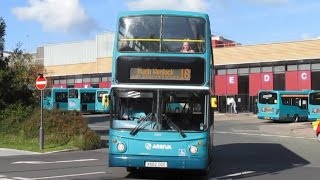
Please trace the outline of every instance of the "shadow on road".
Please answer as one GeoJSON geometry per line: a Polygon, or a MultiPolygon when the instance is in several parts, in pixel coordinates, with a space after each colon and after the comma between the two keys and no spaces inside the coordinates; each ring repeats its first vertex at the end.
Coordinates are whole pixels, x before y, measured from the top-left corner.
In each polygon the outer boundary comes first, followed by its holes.
{"type": "Polygon", "coordinates": [[[214,158],[213,162],[213,166],[209,175],[211,177],[219,177],[223,179],[228,178],[243,178],[279,172],[285,170],[294,168],[306,165],[310,163],[304,159],[280,144],[258,143],[238,143],[234,144],[231,144],[215,146],[214,158]]]}
{"type": "Polygon", "coordinates": [[[207,176],[201,175],[199,172],[182,170],[154,170],[140,171],[128,174],[125,178],[130,179],[181,179],[186,180],[197,179],[197,180],[214,178],[219,179],[246,179],[244,178],[254,177],[266,174],[271,174],[290,169],[307,165],[309,162],[297,155],[280,144],[252,143],[235,143],[237,144],[220,145],[215,147],[215,151],[213,161],[211,165],[210,171],[207,176]]]}

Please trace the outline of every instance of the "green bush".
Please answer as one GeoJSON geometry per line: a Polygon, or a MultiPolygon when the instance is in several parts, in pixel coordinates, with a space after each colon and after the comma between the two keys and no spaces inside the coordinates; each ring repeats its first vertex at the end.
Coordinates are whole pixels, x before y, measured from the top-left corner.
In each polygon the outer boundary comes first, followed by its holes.
{"type": "MultiPolygon", "coordinates": [[[[45,136],[45,142],[57,144],[64,145],[72,141],[72,140],[76,140],[75,146],[82,150],[86,150],[98,148],[100,145],[100,137],[95,134],[88,126],[86,120],[82,117],[80,113],[73,111],[62,111],[58,110],[48,111],[44,110],[43,115],[44,128],[45,136]]],[[[40,125],[40,110],[36,110],[28,121],[25,122],[23,130],[25,137],[30,138],[34,138],[38,137],[40,125]]]]}
{"type": "MultiPolygon", "coordinates": [[[[100,137],[95,134],[88,126],[86,121],[79,112],[71,111],[65,111],[55,110],[51,111],[43,110],[43,117],[45,140],[45,144],[51,144],[57,146],[62,146],[70,144],[82,150],[86,150],[93,149],[100,147],[100,137]]],[[[16,104],[8,107],[4,110],[0,112],[0,134],[6,134],[10,135],[19,136],[28,140],[39,139],[40,117],[41,112],[39,108],[24,107],[24,106],[20,104],[16,104]]]]}
{"type": "Polygon", "coordinates": [[[21,130],[21,126],[24,122],[29,117],[33,110],[31,107],[26,107],[21,104],[15,104],[8,106],[8,107],[0,112],[0,132],[6,134],[18,134],[21,130]]]}
{"type": "Polygon", "coordinates": [[[87,131],[86,133],[78,137],[77,144],[76,142],[75,146],[82,150],[85,150],[96,149],[100,147],[100,138],[95,133],[91,131],[87,131]]]}

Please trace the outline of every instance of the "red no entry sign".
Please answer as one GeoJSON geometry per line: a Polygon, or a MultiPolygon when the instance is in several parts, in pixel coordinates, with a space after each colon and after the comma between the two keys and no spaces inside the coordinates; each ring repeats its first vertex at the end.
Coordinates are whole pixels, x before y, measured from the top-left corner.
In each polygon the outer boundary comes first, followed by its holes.
{"type": "Polygon", "coordinates": [[[44,90],[46,88],[47,84],[47,80],[44,76],[40,76],[38,77],[37,77],[36,81],[36,85],[37,89],[42,90],[44,90]]]}

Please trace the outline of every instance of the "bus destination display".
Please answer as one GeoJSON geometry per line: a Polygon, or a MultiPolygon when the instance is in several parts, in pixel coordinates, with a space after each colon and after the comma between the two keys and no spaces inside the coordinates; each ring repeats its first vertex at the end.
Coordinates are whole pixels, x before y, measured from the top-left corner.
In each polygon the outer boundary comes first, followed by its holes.
{"type": "Polygon", "coordinates": [[[191,69],[167,69],[149,68],[130,68],[130,79],[135,80],[173,80],[190,81],[191,77],[191,69]]]}

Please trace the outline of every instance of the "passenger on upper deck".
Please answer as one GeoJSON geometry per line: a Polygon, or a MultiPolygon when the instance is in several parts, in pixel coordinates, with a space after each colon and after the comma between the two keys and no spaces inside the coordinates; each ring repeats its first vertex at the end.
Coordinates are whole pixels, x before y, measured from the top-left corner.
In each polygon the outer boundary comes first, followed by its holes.
{"type": "Polygon", "coordinates": [[[187,53],[194,53],[194,50],[192,50],[190,45],[189,42],[185,42],[187,41],[183,42],[182,48],[180,52],[187,53]]]}

